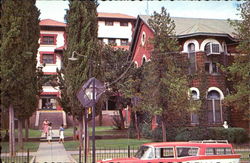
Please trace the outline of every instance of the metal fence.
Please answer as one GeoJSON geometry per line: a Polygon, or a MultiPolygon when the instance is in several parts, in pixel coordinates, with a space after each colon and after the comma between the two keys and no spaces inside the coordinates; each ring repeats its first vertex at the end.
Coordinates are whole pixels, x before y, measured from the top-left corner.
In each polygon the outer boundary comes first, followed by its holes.
{"type": "Polygon", "coordinates": [[[29,163],[30,159],[31,159],[29,151],[29,149],[21,151],[22,152],[16,152],[16,156],[9,156],[11,155],[7,152],[9,151],[5,151],[2,149],[1,153],[0,162],[3,163],[29,163]]]}
{"type": "MultiPolygon", "coordinates": [[[[121,148],[117,147],[108,147],[96,148],[96,161],[105,159],[114,158],[122,158],[133,157],[139,148],[138,146],[130,146],[121,148]]],[[[235,151],[237,154],[241,154],[241,162],[244,163],[250,163],[250,146],[246,145],[247,146],[242,146],[234,147],[235,151]]],[[[84,163],[84,157],[85,159],[84,152],[79,150],[79,154],[76,160],[80,163],[84,163]]],[[[90,147],[87,157],[87,163],[92,163],[92,151],[90,147]]]]}
{"type": "MultiPolygon", "coordinates": [[[[96,148],[95,157],[96,155],[95,159],[96,161],[104,159],[113,158],[125,158],[134,156],[137,151],[140,148],[137,146],[129,146],[121,148],[119,147],[106,147],[96,148]]],[[[85,157],[84,152],[79,151],[79,156],[77,161],[80,163],[83,163],[85,157]]],[[[92,163],[92,150],[90,147],[87,157],[87,163],[92,163]]]]}

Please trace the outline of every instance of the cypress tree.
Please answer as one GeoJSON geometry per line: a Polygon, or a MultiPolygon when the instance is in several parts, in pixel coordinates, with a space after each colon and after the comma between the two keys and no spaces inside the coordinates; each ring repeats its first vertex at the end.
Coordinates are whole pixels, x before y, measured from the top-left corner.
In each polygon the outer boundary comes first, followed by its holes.
{"type": "MultiPolygon", "coordinates": [[[[3,14],[1,18],[2,30],[1,62],[1,76],[2,82],[0,83],[1,89],[1,93],[2,103],[5,108],[14,108],[15,115],[19,121],[19,139],[20,145],[22,148],[22,127],[21,123],[23,119],[27,118],[32,115],[36,108],[37,100],[36,95],[38,94],[37,89],[38,87],[37,82],[36,59],[36,55],[38,47],[39,29],[39,19],[38,21],[39,12],[35,6],[35,2],[34,0],[26,2],[27,1],[12,0],[14,1],[3,1],[3,14]]],[[[14,135],[10,135],[11,137],[14,135]]]]}
{"type": "Polygon", "coordinates": [[[69,100],[69,104],[71,108],[71,113],[76,116],[79,121],[79,142],[82,147],[82,126],[84,109],[76,97],[76,93],[85,82],[91,77],[100,78],[101,73],[98,67],[100,64],[100,54],[98,46],[97,32],[98,28],[97,19],[97,13],[96,9],[97,7],[97,2],[88,0],[89,1],[69,1],[69,9],[66,15],[66,20],[68,25],[66,29],[67,35],[67,49],[64,55],[63,64],[64,62],[64,67],[62,71],[64,75],[64,89],[63,93],[67,92],[66,93],[65,100],[69,100]],[[73,51],[76,51],[79,55],[75,56],[79,60],[73,61],[68,60],[71,56],[73,51]]]}

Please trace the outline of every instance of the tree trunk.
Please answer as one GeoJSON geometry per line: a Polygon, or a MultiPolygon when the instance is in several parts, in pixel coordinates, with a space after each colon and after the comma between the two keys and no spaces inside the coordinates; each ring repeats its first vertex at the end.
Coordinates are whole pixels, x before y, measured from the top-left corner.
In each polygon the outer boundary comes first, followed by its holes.
{"type": "Polygon", "coordinates": [[[79,143],[82,150],[83,145],[83,141],[82,137],[83,133],[83,119],[84,118],[80,117],[79,122],[79,143]]]}
{"type": "Polygon", "coordinates": [[[14,156],[16,155],[15,150],[15,135],[14,120],[14,110],[12,104],[9,107],[9,148],[10,156],[14,156]]]}
{"type": "Polygon", "coordinates": [[[166,142],[167,141],[166,132],[166,124],[163,118],[162,119],[162,132],[163,142],[166,142]]]}
{"type": "Polygon", "coordinates": [[[102,126],[103,123],[102,122],[103,117],[102,114],[102,109],[100,109],[99,118],[99,126],[102,126]]]}
{"type": "Polygon", "coordinates": [[[124,129],[125,128],[124,123],[124,118],[122,112],[122,108],[118,110],[119,112],[120,119],[121,121],[121,129],[124,129]]]}
{"type": "Polygon", "coordinates": [[[72,123],[73,127],[73,139],[76,140],[76,127],[75,120],[75,116],[73,114],[72,118],[73,117],[72,123]]]}
{"type": "Polygon", "coordinates": [[[18,145],[20,149],[23,149],[23,131],[22,133],[23,127],[22,122],[24,122],[20,119],[22,118],[18,118],[18,145]]]}
{"type": "Polygon", "coordinates": [[[135,126],[137,133],[137,138],[139,141],[141,136],[139,127],[138,123],[138,119],[136,111],[134,115],[135,115],[135,126]]]}
{"type": "Polygon", "coordinates": [[[25,141],[28,141],[29,135],[29,118],[25,119],[25,141]]]}

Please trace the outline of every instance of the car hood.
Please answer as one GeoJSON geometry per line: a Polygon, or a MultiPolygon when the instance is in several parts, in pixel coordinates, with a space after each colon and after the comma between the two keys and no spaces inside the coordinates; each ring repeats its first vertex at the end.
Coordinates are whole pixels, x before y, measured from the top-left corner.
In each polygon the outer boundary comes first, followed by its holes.
{"type": "Polygon", "coordinates": [[[100,160],[96,163],[110,163],[112,162],[117,163],[115,162],[125,163],[129,162],[130,163],[134,162],[134,163],[140,159],[134,157],[132,158],[124,158],[110,159],[106,159],[100,160]]]}

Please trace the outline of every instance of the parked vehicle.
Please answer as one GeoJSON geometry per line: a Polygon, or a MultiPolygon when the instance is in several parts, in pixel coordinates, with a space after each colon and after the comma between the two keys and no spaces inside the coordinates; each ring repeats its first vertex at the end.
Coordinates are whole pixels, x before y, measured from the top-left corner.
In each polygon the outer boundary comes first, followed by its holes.
{"type": "Polygon", "coordinates": [[[150,143],[142,145],[137,152],[134,157],[130,158],[109,159],[98,161],[98,163],[240,163],[240,155],[235,153],[233,148],[231,144],[224,140],[204,140],[202,141],[180,142],[170,142],[150,143]]]}

